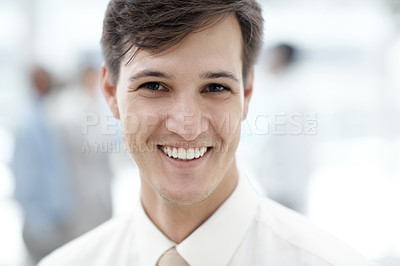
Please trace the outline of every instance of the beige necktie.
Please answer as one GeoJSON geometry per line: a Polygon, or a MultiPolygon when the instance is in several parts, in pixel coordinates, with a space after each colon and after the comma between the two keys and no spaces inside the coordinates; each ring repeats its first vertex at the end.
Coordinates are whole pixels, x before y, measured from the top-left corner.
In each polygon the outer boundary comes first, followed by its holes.
{"type": "Polygon", "coordinates": [[[161,256],[158,261],[157,266],[189,266],[189,264],[180,256],[175,247],[173,247],[164,252],[161,256]]]}

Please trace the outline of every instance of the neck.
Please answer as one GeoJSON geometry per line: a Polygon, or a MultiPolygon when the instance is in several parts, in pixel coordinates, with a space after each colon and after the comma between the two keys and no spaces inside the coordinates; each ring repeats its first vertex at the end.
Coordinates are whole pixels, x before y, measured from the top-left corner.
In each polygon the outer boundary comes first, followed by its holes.
{"type": "Polygon", "coordinates": [[[211,193],[209,197],[198,203],[191,205],[180,205],[167,200],[159,195],[151,188],[152,193],[144,193],[149,191],[149,186],[146,181],[142,181],[142,187],[141,198],[143,207],[148,216],[164,235],[174,242],[178,244],[181,242],[195,230],[215,212],[231,194],[237,185],[238,175],[236,167],[235,166],[234,171],[229,171],[217,186],[211,193]]]}

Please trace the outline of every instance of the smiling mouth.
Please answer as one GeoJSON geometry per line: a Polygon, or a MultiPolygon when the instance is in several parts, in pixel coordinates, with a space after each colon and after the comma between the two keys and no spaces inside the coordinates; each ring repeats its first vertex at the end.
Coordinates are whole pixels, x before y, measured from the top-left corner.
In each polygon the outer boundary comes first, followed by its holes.
{"type": "Polygon", "coordinates": [[[157,147],[165,154],[169,157],[175,159],[183,161],[189,161],[197,159],[204,156],[212,147],[189,148],[187,148],[167,146],[158,145],[157,147]]]}

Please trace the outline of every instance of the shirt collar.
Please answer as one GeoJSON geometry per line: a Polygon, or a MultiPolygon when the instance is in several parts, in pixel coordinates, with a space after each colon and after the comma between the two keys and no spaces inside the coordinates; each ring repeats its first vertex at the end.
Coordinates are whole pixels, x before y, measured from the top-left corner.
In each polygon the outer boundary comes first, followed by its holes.
{"type": "Polygon", "coordinates": [[[227,265],[230,261],[245,235],[256,213],[257,205],[256,195],[246,178],[241,172],[236,188],[228,198],[216,211],[213,215],[183,241],[178,245],[169,239],[153,224],[144,211],[141,205],[138,209],[138,240],[137,246],[139,249],[140,265],[156,265],[157,260],[165,251],[175,245],[178,252],[191,266],[204,265],[227,265]]]}
{"type": "Polygon", "coordinates": [[[166,250],[177,244],[170,240],[153,224],[153,223],[147,215],[144,210],[139,199],[136,213],[138,223],[136,227],[137,229],[137,239],[136,247],[138,248],[138,252],[140,261],[139,265],[156,265],[159,258],[166,250]]]}
{"type": "Polygon", "coordinates": [[[247,182],[246,178],[242,174],[239,178],[237,187],[225,202],[219,207],[215,213],[181,243],[177,246],[177,250],[182,257],[192,266],[203,265],[227,265],[230,261],[245,235],[255,215],[257,207],[254,191],[247,182]]]}

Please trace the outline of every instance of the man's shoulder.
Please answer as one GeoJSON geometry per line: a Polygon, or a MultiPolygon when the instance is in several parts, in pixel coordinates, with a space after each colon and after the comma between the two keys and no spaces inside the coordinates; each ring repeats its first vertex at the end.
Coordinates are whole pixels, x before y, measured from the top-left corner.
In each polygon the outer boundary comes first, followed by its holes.
{"type": "Polygon", "coordinates": [[[130,232],[134,228],[131,223],[132,221],[131,216],[123,216],[111,219],[98,227],[70,242],[53,252],[42,260],[37,266],[58,266],[83,265],[87,266],[94,265],[100,265],[95,260],[101,260],[101,255],[115,248],[120,244],[124,242],[130,232]]]}
{"type": "Polygon", "coordinates": [[[374,265],[356,251],[311,223],[307,218],[271,200],[265,198],[260,200],[260,210],[256,218],[256,222],[260,227],[269,231],[272,235],[292,248],[308,256],[320,259],[330,265],[346,265],[361,266],[374,265]]]}

